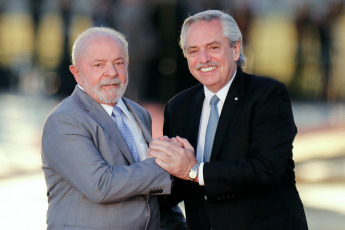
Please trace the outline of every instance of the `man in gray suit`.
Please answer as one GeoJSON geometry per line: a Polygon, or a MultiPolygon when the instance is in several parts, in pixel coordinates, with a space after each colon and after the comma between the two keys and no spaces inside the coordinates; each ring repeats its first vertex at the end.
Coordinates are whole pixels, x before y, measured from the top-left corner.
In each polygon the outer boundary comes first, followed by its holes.
{"type": "Polygon", "coordinates": [[[73,93],[55,108],[48,117],[44,126],[42,140],[42,165],[47,186],[48,201],[49,205],[47,215],[47,229],[74,229],[101,229],[140,230],[144,229],[155,230],[159,229],[159,209],[156,194],[169,194],[171,189],[171,176],[156,164],[153,158],[147,159],[147,152],[148,144],[151,140],[151,118],[149,112],[131,100],[122,97],[125,92],[128,81],[127,69],[128,65],[128,45],[123,35],[117,31],[107,28],[94,27],[87,30],[78,37],[73,45],[71,71],[78,83],[73,93]]]}

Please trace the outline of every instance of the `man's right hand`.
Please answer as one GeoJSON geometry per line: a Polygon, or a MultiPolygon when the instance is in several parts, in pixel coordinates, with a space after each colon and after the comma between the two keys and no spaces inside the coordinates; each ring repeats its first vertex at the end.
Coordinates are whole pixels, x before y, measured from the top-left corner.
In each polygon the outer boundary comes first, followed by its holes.
{"type": "Polygon", "coordinates": [[[176,138],[172,138],[167,141],[166,137],[162,137],[154,140],[150,143],[150,147],[148,150],[148,156],[156,158],[156,163],[161,167],[167,171],[174,176],[185,180],[189,180],[188,174],[190,170],[195,164],[197,161],[195,157],[194,149],[187,139],[182,138],[177,136],[176,138]]]}

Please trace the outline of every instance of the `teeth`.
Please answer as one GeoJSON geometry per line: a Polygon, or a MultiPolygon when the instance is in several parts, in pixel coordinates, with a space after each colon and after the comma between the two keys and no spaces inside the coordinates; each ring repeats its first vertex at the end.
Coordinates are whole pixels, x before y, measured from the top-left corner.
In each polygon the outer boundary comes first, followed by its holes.
{"type": "Polygon", "coordinates": [[[203,72],[208,72],[213,70],[217,67],[209,67],[207,68],[201,68],[200,70],[203,72]]]}

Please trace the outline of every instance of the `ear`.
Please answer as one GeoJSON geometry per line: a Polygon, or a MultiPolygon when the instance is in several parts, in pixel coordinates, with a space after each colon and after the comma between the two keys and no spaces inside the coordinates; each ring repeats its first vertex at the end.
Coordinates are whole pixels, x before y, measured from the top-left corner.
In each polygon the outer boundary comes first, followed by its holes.
{"type": "Polygon", "coordinates": [[[241,41],[239,39],[233,47],[233,57],[235,62],[237,62],[239,60],[240,54],[241,41]]]}
{"type": "Polygon", "coordinates": [[[75,65],[70,65],[69,68],[70,71],[73,75],[77,83],[80,85],[81,82],[81,78],[78,67],[75,65]]]}

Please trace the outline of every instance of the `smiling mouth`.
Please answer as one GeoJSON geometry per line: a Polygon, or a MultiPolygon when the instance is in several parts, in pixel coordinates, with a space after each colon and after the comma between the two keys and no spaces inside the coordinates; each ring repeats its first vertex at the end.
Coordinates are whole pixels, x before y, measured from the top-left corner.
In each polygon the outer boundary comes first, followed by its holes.
{"type": "Polygon", "coordinates": [[[209,72],[217,68],[215,67],[209,67],[205,68],[201,68],[199,69],[203,72],[209,72]]]}
{"type": "Polygon", "coordinates": [[[118,86],[120,84],[104,84],[101,86],[118,86]]]}

